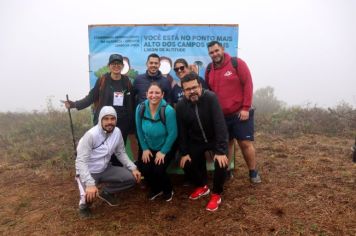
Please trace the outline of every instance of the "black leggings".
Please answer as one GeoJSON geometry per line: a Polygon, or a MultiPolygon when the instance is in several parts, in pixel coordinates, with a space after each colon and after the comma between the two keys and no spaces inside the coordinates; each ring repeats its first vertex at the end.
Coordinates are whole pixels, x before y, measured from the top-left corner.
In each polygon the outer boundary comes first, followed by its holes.
{"type": "MultiPolygon", "coordinates": [[[[190,157],[193,162],[185,162],[184,170],[188,177],[197,187],[201,187],[207,184],[207,172],[206,163],[205,152],[212,149],[211,145],[205,144],[190,144],[190,157]]],[[[214,166],[213,187],[212,192],[220,195],[223,191],[223,187],[226,177],[226,172],[227,168],[221,168],[216,160],[214,166]]]]}
{"type": "Polygon", "coordinates": [[[151,149],[152,157],[150,158],[150,162],[146,163],[143,163],[142,158],[142,154],[139,156],[138,161],[139,168],[146,180],[148,185],[151,189],[152,192],[158,192],[163,191],[164,193],[168,193],[172,191],[172,185],[169,177],[167,173],[166,174],[166,170],[170,163],[173,158],[172,151],[168,152],[165,157],[164,160],[164,164],[162,164],[158,165],[154,163],[155,156],[158,151],[152,151],[151,149]]]}

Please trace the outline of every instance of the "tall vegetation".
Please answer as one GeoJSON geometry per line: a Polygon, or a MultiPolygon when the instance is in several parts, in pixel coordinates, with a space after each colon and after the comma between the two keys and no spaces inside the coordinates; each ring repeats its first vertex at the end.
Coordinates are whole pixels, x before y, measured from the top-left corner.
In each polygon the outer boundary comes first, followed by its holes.
{"type": "Polygon", "coordinates": [[[256,91],[254,95],[254,106],[256,109],[256,130],[276,134],[297,135],[306,134],[322,134],[338,136],[342,136],[346,135],[351,137],[356,135],[356,109],[349,104],[344,102],[342,102],[334,108],[325,109],[320,107],[308,105],[303,107],[301,106],[297,106],[287,107],[285,103],[277,99],[274,93],[274,89],[271,87],[265,87],[256,91]]]}
{"type": "MultiPolygon", "coordinates": [[[[60,167],[67,167],[71,165],[69,160],[73,158],[74,154],[74,150],[73,146],[69,120],[67,112],[54,109],[50,100],[46,111],[34,111],[31,113],[18,113],[14,112],[0,113],[0,143],[1,157],[10,162],[19,163],[26,160],[26,164],[31,165],[35,163],[39,164],[38,160],[42,160],[44,164],[55,164],[60,167]]],[[[90,109],[83,111],[72,111],[73,120],[75,129],[75,137],[77,141],[87,129],[91,127],[91,120],[90,109]]]]}

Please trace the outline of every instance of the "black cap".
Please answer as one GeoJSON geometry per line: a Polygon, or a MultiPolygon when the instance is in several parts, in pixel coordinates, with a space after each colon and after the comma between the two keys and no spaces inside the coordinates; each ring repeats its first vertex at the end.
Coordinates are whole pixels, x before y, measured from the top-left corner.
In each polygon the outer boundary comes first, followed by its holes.
{"type": "Polygon", "coordinates": [[[117,61],[122,64],[123,64],[123,57],[119,54],[113,54],[111,55],[110,56],[108,65],[109,63],[109,65],[115,61],[117,61]]]}

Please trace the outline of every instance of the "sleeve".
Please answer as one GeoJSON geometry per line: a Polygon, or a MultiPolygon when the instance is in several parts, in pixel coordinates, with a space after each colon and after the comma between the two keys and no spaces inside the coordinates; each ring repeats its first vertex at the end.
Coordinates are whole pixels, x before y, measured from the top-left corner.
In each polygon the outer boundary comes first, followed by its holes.
{"type": "Polygon", "coordinates": [[[93,101],[98,101],[99,99],[99,84],[100,79],[97,79],[97,80],[94,87],[89,91],[88,95],[87,95],[82,99],[75,101],[75,107],[79,110],[81,110],[88,107],[89,106],[95,102],[93,101]]]}
{"type": "Polygon", "coordinates": [[[130,160],[126,152],[125,146],[124,143],[121,132],[119,132],[119,142],[115,149],[115,155],[120,162],[128,169],[132,171],[132,170],[137,169],[136,165],[130,160]]]}
{"type": "Polygon", "coordinates": [[[205,80],[204,80],[207,87],[207,89],[211,90],[211,88],[209,82],[209,76],[211,68],[211,64],[210,64],[208,64],[207,69],[205,71],[205,77],[204,75],[205,80]],[[210,65],[210,70],[209,68],[208,70],[209,66],[210,65]]]}
{"type": "Polygon", "coordinates": [[[216,96],[213,94],[211,97],[211,105],[212,109],[213,125],[215,136],[215,150],[216,154],[223,155],[228,153],[228,133],[223,113],[216,96]]]}
{"type": "Polygon", "coordinates": [[[146,150],[149,149],[147,144],[146,144],[143,132],[142,125],[142,118],[140,116],[140,104],[138,104],[136,108],[135,121],[136,125],[136,129],[139,142],[142,149],[142,150],[146,150]]]}
{"type": "Polygon", "coordinates": [[[253,85],[252,78],[250,72],[250,71],[247,65],[242,59],[238,58],[238,60],[237,73],[242,82],[244,94],[243,100],[242,109],[248,111],[250,108],[252,103],[253,91],[253,85]]]}
{"type": "Polygon", "coordinates": [[[179,101],[177,105],[176,110],[177,123],[179,140],[179,146],[180,154],[183,156],[188,154],[188,128],[185,123],[183,119],[184,109],[183,105],[183,101],[179,101]]]}
{"type": "Polygon", "coordinates": [[[166,120],[166,124],[167,136],[164,144],[160,151],[165,154],[169,152],[171,149],[177,137],[178,132],[177,131],[176,113],[175,112],[173,108],[169,105],[166,108],[165,112],[166,120]]]}
{"type": "Polygon", "coordinates": [[[77,174],[78,174],[81,181],[82,182],[87,186],[95,186],[95,181],[92,177],[89,171],[88,165],[88,161],[90,157],[92,149],[93,143],[93,138],[92,136],[88,131],[80,140],[78,144],[77,151],[77,157],[75,162],[76,170],[77,174]]]}

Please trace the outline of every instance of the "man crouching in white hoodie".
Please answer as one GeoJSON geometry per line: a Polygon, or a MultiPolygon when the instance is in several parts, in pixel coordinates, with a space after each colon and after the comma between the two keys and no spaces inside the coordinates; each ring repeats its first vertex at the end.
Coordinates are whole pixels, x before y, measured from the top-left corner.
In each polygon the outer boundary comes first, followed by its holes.
{"type": "Polygon", "coordinates": [[[86,132],[79,142],[77,149],[76,168],[77,180],[80,193],[79,210],[81,217],[89,217],[91,212],[89,207],[97,196],[111,206],[119,205],[114,193],[130,188],[140,181],[141,175],[134,163],[128,157],[126,153],[124,143],[120,129],[116,127],[117,114],[114,108],[110,106],[104,106],[101,110],[99,115],[98,124],[86,132]],[[110,159],[113,153],[124,166],[111,166],[110,159]],[[106,183],[100,194],[97,185],[100,183],[106,183]]]}

